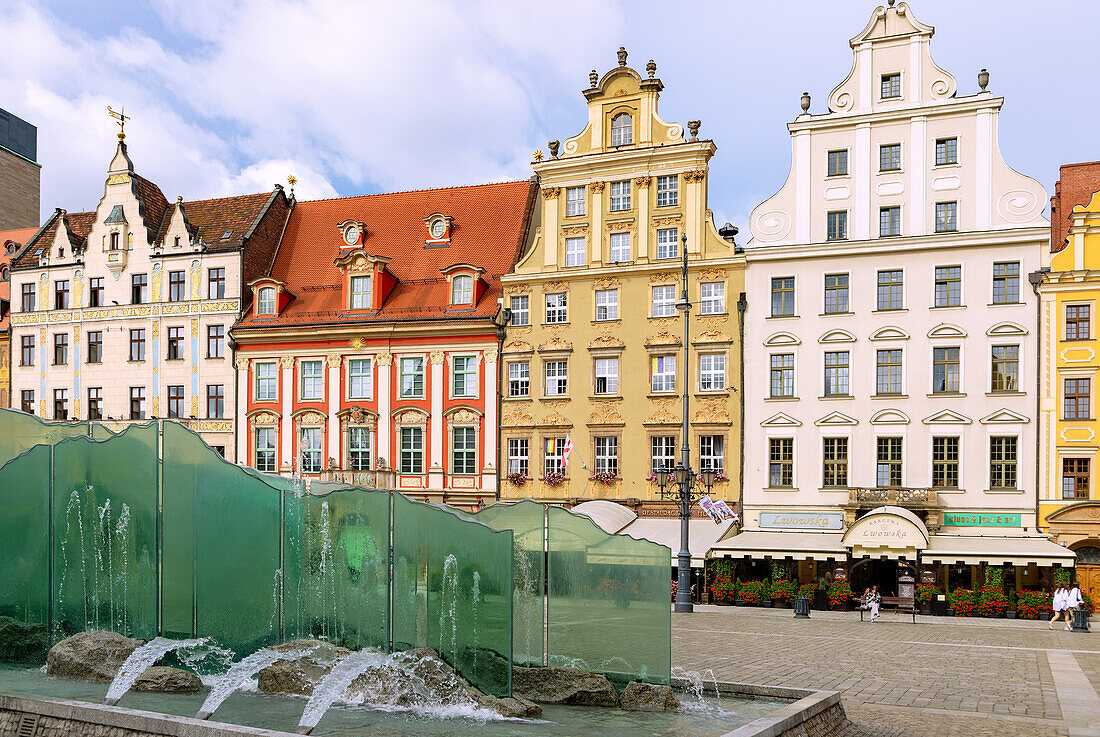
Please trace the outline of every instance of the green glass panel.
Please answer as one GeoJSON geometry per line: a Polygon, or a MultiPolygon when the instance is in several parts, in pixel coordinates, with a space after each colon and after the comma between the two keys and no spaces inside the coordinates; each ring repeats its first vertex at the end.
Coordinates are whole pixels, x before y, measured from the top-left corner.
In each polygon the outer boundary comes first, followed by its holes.
{"type": "Polygon", "coordinates": [[[158,432],[155,424],[132,427],[106,440],[97,441],[84,437],[71,438],[54,445],[54,613],[55,637],[87,629],[108,629],[147,640],[157,635],[156,606],[157,528],[157,454],[158,432]]]}
{"type": "Polygon", "coordinates": [[[10,409],[0,409],[0,466],[34,446],[40,444],[53,444],[70,437],[87,436],[89,432],[88,424],[80,422],[64,422],[52,423],[46,422],[33,415],[10,409]]]}
{"type": "Polygon", "coordinates": [[[655,683],[669,684],[671,665],[671,620],[669,564],[671,553],[667,547],[627,536],[607,534],[586,516],[552,506],[548,509],[548,663],[603,672],[616,681],[640,680],[655,683]]]}
{"type": "Polygon", "coordinates": [[[0,468],[0,507],[5,511],[0,517],[0,559],[3,563],[0,579],[0,619],[7,617],[29,626],[26,638],[21,642],[6,640],[0,643],[0,661],[19,662],[43,662],[48,646],[48,613],[49,592],[48,545],[50,457],[52,447],[40,444],[0,468]]]}
{"type": "Polygon", "coordinates": [[[448,508],[414,502],[397,493],[393,497],[393,624],[394,651],[418,647],[432,647],[464,677],[483,691],[499,696],[510,696],[512,644],[512,531],[499,531],[448,508]]]}

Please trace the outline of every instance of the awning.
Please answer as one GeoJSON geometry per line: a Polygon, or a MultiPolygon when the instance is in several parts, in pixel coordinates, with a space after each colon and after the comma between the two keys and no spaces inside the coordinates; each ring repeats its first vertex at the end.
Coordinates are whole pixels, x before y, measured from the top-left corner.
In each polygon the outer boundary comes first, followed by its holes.
{"type": "MultiPolygon", "coordinates": [[[[675,564],[681,544],[680,536],[681,530],[679,519],[666,519],[638,518],[618,532],[639,539],[645,539],[671,548],[671,560],[675,564]]],[[[718,525],[709,519],[691,519],[689,523],[689,550],[691,554],[691,566],[702,569],[707,554],[715,544],[729,533],[734,524],[733,520],[725,520],[718,525]]]]}
{"type": "Polygon", "coordinates": [[[618,503],[606,500],[589,500],[573,507],[570,511],[576,514],[583,514],[589,517],[602,529],[607,533],[614,534],[618,533],[638,518],[636,514],[630,508],[618,503]]]}
{"type": "Polygon", "coordinates": [[[769,557],[777,559],[790,558],[797,560],[813,559],[818,560],[834,559],[845,560],[848,553],[842,544],[843,533],[774,532],[752,531],[738,534],[716,543],[711,549],[712,557],[729,557],[734,558],[749,557],[758,558],[769,557]]]}
{"type": "Polygon", "coordinates": [[[950,564],[959,563],[970,565],[987,564],[1024,566],[1032,563],[1041,566],[1059,565],[1072,566],[1076,557],[1074,552],[1038,536],[1016,537],[932,535],[928,547],[923,551],[922,558],[925,562],[950,564]]]}

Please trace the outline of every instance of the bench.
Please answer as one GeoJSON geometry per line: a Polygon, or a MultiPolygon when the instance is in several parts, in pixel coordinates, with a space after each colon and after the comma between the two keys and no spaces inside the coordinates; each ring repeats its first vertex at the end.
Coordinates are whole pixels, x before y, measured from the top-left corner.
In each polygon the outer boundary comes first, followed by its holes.
{"type": "MultiPolygon", "coordinates": [[[[891,597],[883,596],[880,603],[879,612],[890,611],[901,614],[911,614],[914,625],[917,611],[914,605],[915,603],[913,597],[891,597]]],[[[864,612],[869,610],[860,609],[860,619],[864,622],[864,612]]]]}

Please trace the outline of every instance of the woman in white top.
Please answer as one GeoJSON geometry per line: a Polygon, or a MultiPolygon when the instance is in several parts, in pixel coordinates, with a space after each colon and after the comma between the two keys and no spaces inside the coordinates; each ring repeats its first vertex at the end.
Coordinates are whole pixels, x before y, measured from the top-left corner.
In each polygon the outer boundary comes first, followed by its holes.
{"type": "Polygon", "coordinates": [[[1059,620],[1063,617],[1063,613],[1066,607],[1067,591],[1063,584],[1058,584],[1055,589],[1053,596],[1052,605],[1053,615],[1048,625],[1048,629],[1053,629],[1053,622],[1059,620]]]}
{"type": "Polygon", "coordinates": [[[1075,580],[1066,592],[1065,608],[1066,622],[1066,629],[1071,631],[1072,627],[1074,614],[1077,608],[1083,605],[1084,601],[1079,586],[1075,580]]]}

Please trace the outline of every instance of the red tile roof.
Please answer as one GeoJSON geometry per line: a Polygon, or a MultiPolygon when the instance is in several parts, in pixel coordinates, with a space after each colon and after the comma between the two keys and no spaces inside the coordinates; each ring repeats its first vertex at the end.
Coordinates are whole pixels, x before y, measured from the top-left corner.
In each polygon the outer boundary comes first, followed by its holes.
{"type": "Polygon", "coordinates": [[[282,326],[369,323],[472,317],[482,319],[495,315],[502,291],[499,277],[511,271],[525,244],[537,187],[533,180],[299,202],[295,206],[270,276],[283,282],[294,298],[276,318],[256,318],[250,310],[236,328],[244,331],[282,326]],[[378,313],[370,316],[343,314],[342,275],[333,260],[339,255],[340,235],[337,225],[347,220],[363,221],[367,232],[363,247],[368,253],[390,259],[387,269],[399,280],[378,313]],[[484,268],[482,276],[488,286],[472,310],[449,310],[448,281],[440,270],[461,262],[484,268]],[[437,212],[454,219],[450,243],[445,247],[425,248],[427,230],[424,218],[437,212]]]}
{"type": "MultiPolygon", "coordinates": [[[[37,232],[37,228],[26,228],[0,231],[0,274],[7,267],[12,257],[16,255],[21,247],[37,232]]],[[[0,302],[10,301],[10,273],[7,279],[0,278],[0,302]]],[[[8,327],[8,315],[10,308],[0,305],[0,332],[8,327]]]]}

